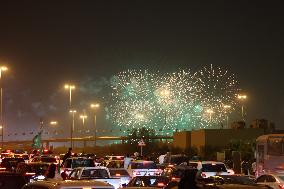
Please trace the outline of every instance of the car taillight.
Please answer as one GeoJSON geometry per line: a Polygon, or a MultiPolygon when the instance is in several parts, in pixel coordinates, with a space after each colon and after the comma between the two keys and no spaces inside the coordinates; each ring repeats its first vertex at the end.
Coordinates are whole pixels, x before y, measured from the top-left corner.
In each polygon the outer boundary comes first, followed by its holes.
{"type": "Polygon", "coordinates": [[[134,172],[133,175],[136,176],[140,175],[140,172],[134,172]]]}
{"type": "Polygon", "coordinates": [[[0,168],[1,171],[2,169],[2,171],[7,169],[5,168],[0,168]]]}
{"type": "Polygon", "coordinates": [[[284,189],[284,184],[279,184],[278,187],[279,185],[279,189],[284,189]]]}
{"type": "Polygon", "coordinates": [[[201,175],[201,177],[206,178],[206,174],[202,172],[201,175]]]}
{"type": "Polygon", "coordinates": [[[115,176],[121,176],[121,174],[117,174],[119,173],[115,174],[115,176]]]}
{"type": "Polygon", "coordinates": [[[172,177],[171,179],[172,181],[176,181],[178,179],[176,177],[172,177]]]}
{"type": "Polygon", "coordinates": [[[157,186],[160,187],[164,187],[166,185],[163,183],[158,183],[157,186]]]}
{"type": "Polygon", "coordinates": [[[32,176],[36,174],[32,172],[28,172],[24,174],[27,176],[32,176]]]}

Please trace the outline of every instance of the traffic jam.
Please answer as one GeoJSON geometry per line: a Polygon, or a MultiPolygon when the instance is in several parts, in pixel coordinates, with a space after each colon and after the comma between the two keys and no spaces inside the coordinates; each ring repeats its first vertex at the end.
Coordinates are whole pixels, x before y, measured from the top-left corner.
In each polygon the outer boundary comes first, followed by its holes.
{"type": "Polygon", "coordinates": [[[1,153],[0,176],[0,189],[21,189],[83,189],[106,188],[112,189],[127,188],[156,188],[169,189],[192,188],[279,188],[283,188],[280,182],[283,177],[275,177],[275,183],[269,183],[262,179],[263,175],[257,178],[253,175],[235,174],[233,170],[228,168],[226,164],[222,162],[210,161],[203,161],[196,159],[189,158],[183,154],[172,155],[168,152],[157,157],[153,160],[144,159],[137,154],[131,155],[115,155],[98,157],[94,154],[75,154],[70,147],[66,154],[53,154],[47,150],[43,151],[41,155],[39,152],[33,153],[29,153],[21,151],[6,150],[1,153]]]}

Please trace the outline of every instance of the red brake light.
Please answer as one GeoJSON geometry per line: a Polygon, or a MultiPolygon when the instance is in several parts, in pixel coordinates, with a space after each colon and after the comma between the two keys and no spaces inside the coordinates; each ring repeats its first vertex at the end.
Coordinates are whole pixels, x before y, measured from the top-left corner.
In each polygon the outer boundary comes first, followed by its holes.
{"type": "Polygon", "coordinates": [[[162,187],[166,185],[163,183],[158,183],[157,185],[158,187],[162,187]]]}
{"type": "Polygon", "coordinates": [[[202,172],[201,175],[201,177],[206,178],[206,174],[202,172]]]}
{"type": "Polygon", "coordinates": [[[35,173],[31,173],[28,172],[24,174],[28,176],[35,175],[35,173]]]}
{"type": "Polygon", "coordinates": [[[121,176],[121,174],[117,174],[119,173],[115,174],[115,176],[121,176]]]}
{"type": "Polygon", "coordinates": [[[178,179],[176,177],[171,177],[173,178],[170,180],[174,181],[178,179]]]}
{"type": "Polygon", "coordinates": [[[284,189],[284,184],[279,184],[279,188],[282,189],[284,189]]]}
{"type": "Polygon", "coordinates": [[[6,168],[0,168],[0,170],[6,170],[6,168]]]}

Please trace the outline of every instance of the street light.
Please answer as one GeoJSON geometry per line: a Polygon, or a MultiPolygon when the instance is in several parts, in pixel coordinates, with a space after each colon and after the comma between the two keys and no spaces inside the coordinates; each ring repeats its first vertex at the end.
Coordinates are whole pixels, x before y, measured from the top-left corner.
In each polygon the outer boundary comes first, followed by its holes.
{"type": "Polygon", "coordinates": [[[76,89],[75,88],[75,85],[67,84],[65,84],[64,87],[66,90],[69,90],[69,106],[71,109],[72,105],[72,90],[76,89]]]}
{"type": "Polygon", "coordinates": [[[1,148],[3,149],[4,134],[3,129],[4,129],[3,114],[3,89],[2,76],[2,72],[4,72],[8,70],[9,69],[5,66],[0,66],[0,84],[1,82],[0,86],[1,84],[0,89],[0,97],[1,95],[0,100],[0,119],[1,135],[1,148]]]}
{"type": "Polygon", "coordinates": [[[85,123],[85,119],[87,118],[87,115],[83,114],[85,115],[80,115],[80,118],[82,119],[83,127],[85,123]]]}
{"type": "Polygon", "coordinates": [[[70,136],[71,142],[71,148],[73,148],[73,135],[75,123],[75,118],[74,120],[75,116],[75,113],[78,111],[74,110],[71,110],[69,111],[72,115],[72,119],[71,132],[71,138],[70,136]]]}
{"type": "MultiPolygon", "coordinates": [[[[65,84],[64,87],[67,90],[69,90],[69,112],[72,113],[72,90],[75,90],[75,85],[69,84],[65,84]]],[[[72,115],[73,115],[72,121],[70,125],[71,129],[71,137],[70,139],[71,147],[73,147],[73,138],[74,122],[74,113],[75,113],[74,111],[72,115]]]]}
{"type": "Polygon", "coordinates": [[[243,102],[248,98],[246,97],[248,96],[244,95],[239,94],[237,97],[241,102],[241,110],[242,120],[245,121],[244,116],[244,103],[243,102]]]}
{"type": "Polygon", "coordinates": [[[226,118],[227,128],[229,128],[229,121],[228,110],[232,107],[229,105],[225,105],[222,107],[224,107],[226,115],[226,118]]]}
{"type": "Polygon", "coordinates": [[[95,104],[91,104],[90,106],[93,110],[94,108],[94,130],[95,128],[94,136],[95,145],[94,143],[95,148],[96,146],[96,139],[97,135],[96,122],[96,111],[100,106],[100,104],[96,103],[95,104]]]}
{"type": "Polygon", "coordinates": [[[56,121],[50,121],[50,125],[57,125],[59,123],[56,121]]]}

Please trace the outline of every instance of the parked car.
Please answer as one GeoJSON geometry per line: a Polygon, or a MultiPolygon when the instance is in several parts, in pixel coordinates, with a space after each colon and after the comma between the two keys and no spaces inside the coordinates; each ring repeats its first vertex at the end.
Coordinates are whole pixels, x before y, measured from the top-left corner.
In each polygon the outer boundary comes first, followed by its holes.
{"type": "Polygon", "coordinates": [[[1,168],[3,168],[7,171],[14,171],[16,168],[18,163],[23,162],[24,162],[26,161],[22,158],[7,157],[3,159],[2,160],[1,165],[0,163],[1,168]]]}
{"type": "Polygon", "coordinates": [[[43,180],[45,179],[45,175],[50,165],[49,163],[39,162],[37,162],[25,163],[22,162],[17,165],[16,172],[24,176],[27,182],[31,182],[39,180],[43,180]]]}
{"type": "Polygon", "coordinates": [[[27,183],[25,178],[20,174],[11,172],[6,172],[0,172],[0,188],[3,189],[20,189],[27,183]]]}
{"type": "Polygon", "coordinates": [[[56,158],[52,156],[47,156],[43,155],[45,156],[37,156],[31,159],[31,162],[38,162],[51,163],[49,164],[53,163],[56,164],[58,163],[56,158]]]}
{"type": "Polygon", "coordinates": [[[108,168],[101,166],[97,166],[95,167],[78,167],[74,169],[73,170],[68,177],[68,180],[93,180],[106,182],[114,186],[116,189],[120,187],[121,185],[121,178],[115,178],[111,177],[110,172],[108,169],[108,168]]]}
{"type": "Polygon", "coordinates": [[[131,177],[140,176],[151,176],[160,175],[162,172],[162,170],[157,168],[156,164],[152,161],[138,160],[130,162],[130,163],[127,170],[128,170],[128,172],[131,177]]]}
{"type": "Polygon", "coordinates": [[[131,177],[127,171],[126,169],[122,168],[109,168],[110,176],[113,178],[120,178],[120,187],[124,184],[128,184],[131,179],[131,177]]]}
{"type": "Polygon", "coordinates": [[[260,176],[256,179],[256,183],[261,184],[263,184],[269,186],[274,189],[284,189],[284,173],[275,173],[273,174],[264,174],[260,176]]]}
{"type": "Polygon", "coordinates": [[[167,166],[163,171],[161,174],[163,176],[167,176],[171,181],[175,181],[179,182],[180,180],[183,176],[185,171],[189,169],[196,169],[189,166],[167,166]]]}
{"type": "Polygon", "coordinates": [[[126,186],[123,187],[128,188],[142,188],[149,187],[164,188],[170,181],[170,179],[168,177],[164,176],[137,176],[133,178],[132,179],[126,186]]]}
{"type": "Polygon", "coordinates": [[[83,157],[70,157],[72,158],[67,158],[64,163],[60,172],[65,172],[67,176],[68,175],[69,175],[74,168],[81,167],[94,167],[95,165],[94,166],[94,161],[91,159],[83,157]]]}
{"type": "Polygon", "coordinates": [[[95,188],[100,189],[114,189],[114,187],[113,186],[109,184],[104,182],[88,180],[84,181],[80,180],[81,181],[40,181],[26,184],[22,189],[72,189],[91,189],[95,188]]]}
{"type": "Polygon", "coordinates": [[[229,175],[230,173],[226,168],[225,164],[221,162],[211,161],[189,161],[189,166],[190,166],[197,169],[198,171],[198,176],[202,177],[203,178],[207,178],[211,176],[220,175],[229,175]]]}

